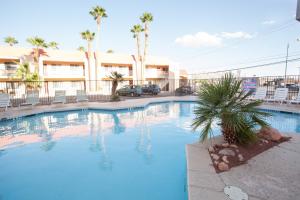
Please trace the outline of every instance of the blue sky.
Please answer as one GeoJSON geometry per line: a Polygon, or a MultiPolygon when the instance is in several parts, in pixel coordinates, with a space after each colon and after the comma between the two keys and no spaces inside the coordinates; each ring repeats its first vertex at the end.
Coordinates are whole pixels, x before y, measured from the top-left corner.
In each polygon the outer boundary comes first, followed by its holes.
{"type": "MultiPolygon", "coordinates": [[[[293,19],[295,14],[296,6],[296,0],[253,0],[249,1],[239,0],[160,0],[130,0],[126,1],[114,0],[105,0],[101,1],[91,0],[45,0],[41,1],[31,0],[1,0],[0,22],[1,26],[0,38],[11,35],[17,38],[20,42],[19,46],[28,46],[26,38],[37,35],[49,41],[58,41],[61,49],[72,50],[85,43],[80,37],[79,32],[89,29],[96,32],[96,26],[95,22],[88,12],[94,5],[100,5],[107,10],[108,17],[102,23],[100,39],[100,50],[105,51],[109,49],[122,53],[135,53],[135,42],[130,31],[131,26],[139,22],[139,17],[144,11],[151,12],[154,16],[154,20],[150,27],[149,53],[153,55],[165,56],[179,63],[182,68],[186,68],[191,72],[198,72],[218,70],[276,61],[267,59],[256,63],[250,62],[259,58],[276,55],[280,57],[284,56],[286,49],[286,45],[289,41],[291,55],[300,56],[300,42],[295,42],[300,35],[300,24],[293,19]]],[[[282,73],[283,65],[256,69],[249,72],[258,75],[282,73]]],[[[290,63],[288,73],[297,75],[299,63],[290,63]]]]}

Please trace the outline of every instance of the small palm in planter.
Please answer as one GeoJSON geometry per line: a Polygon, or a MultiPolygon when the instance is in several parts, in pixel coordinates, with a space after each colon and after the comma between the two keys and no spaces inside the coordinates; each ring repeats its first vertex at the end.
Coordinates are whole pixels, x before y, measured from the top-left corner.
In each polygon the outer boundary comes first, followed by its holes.
{"type": "Polygon", "coordinates": [[[123,75],[119,73],[116,71],[113,72],[112,71],[109,77],[112,81],[112,85],[111,98],[112,101],[119,101],[120,99],[118,95],[116,93],[117,88],[119,83],[123,82],[124,78],[123,80],[123,75]]]}
{"type": "Polygon", "coordinates": [[[256,140],[255,129],[262,127],[266,127],[269,125],[265,120],[270,114],[258,109],[257,106],[261,105],[262,101],[252,101],[250,102],[246,100],[253,92],[247,92],[242,89],[242,81],[236,79],[233,75],[229,73],[216,82],[208,82],[204,83],[199,92],[198,106],[195,108],[194,112],[196,116],[192,124],[194,131],[200,127],[201,127],[201,141],[205,141],[212,132],[212,126],[216,121],[221,127],[221,131],[224,137],[224,140],[230,144],[237,143],[243,144],[252,142],[256,140]]]}

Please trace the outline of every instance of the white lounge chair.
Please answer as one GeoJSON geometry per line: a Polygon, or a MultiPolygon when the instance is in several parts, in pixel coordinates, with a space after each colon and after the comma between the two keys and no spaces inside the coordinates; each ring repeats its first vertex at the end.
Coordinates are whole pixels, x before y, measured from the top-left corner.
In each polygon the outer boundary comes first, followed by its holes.
{"type": "Polygon", "coordinates": [[[64,90],[56,90],[55,92],[54,101],[53,99],[52,103],[64,103],[62,104],[66,103],[66,91],[64,90]]]}
{"type": "Polygon", "coordinates": [[[1,108],[5,108],[5,112],[6,111],[8,106],[10,106],[10,99],[8,94],[4,93],[0,93],[0,106],[1,108]]]}
{"type": "Polygon", "coordinates": [[[290,104],[300,104],[300,90],[296,98],[297,99],[289,100],[284,101],[290,104]]]}
{"type": "Polygon", "coordinates": [[[264,100],[266,98],[267,92],[267,88],[265,88],[259,87],[261,88],[257,88],[255,94],[252,98],[249,99],[251,100],[264,100]]]}
{"type": "Polygon", "coordinates": [[[267,99],[265,99],[265,101],[270,102],[278,102],[282,103],[287,99],[288,93],[288,88],[277,88],[275,91],[273,98],[267,99]]]}
{"type": "Polygon", "coordinates": [[[83,90],[77,90],[76,95],[76,102],[79,102],[88,101],[88,96],[87,96],[85,91],[83,90]]]}
{"type": "Polygon", "coordinates": [[[26,95],[25,103],[20,104],[20,106],[31,105],[33,106],[38,104],[40,103],[39,100],[39,91],[28,91],[26,95]]]}

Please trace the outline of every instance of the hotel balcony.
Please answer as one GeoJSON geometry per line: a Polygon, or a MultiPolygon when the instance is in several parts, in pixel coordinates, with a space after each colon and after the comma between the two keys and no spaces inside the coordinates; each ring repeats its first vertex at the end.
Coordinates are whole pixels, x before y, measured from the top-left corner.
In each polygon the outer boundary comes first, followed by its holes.
{"type": "Polygon", "coordinates": [[[16,75],[16,70],[18,66],[17,64],[0,64],[0,77],[5,78],[7,78],[12,77],[16,75]]]}
{"type": "Polygon", "coordinates": [[[130,68],[126,67],[100,67],[99,72],[98,72],[100,77],[105,78],[106,78],[112,74],[110,73],[116,71],[121,74],[126,78],[132,78],[133,74],[133,72],[130,68]]]}
{"type": "Polygon", "coordinates": [[[54,66],[50,65],[46,65],[45,67],[44,65],[44,76],[47,78],[63,78],[61,79],[68,78],[84,78],[84,70],[83,66],[78,66],[62,65],[54,66]]]}
{"type": "Polygon", "coordinates": [[[152,78],[157,79],[161,79],[168,78],[169,77],[169,73],[166,71],[154,69],[146,69],[145,76],[145,78],[151,79],[152,78]]]}

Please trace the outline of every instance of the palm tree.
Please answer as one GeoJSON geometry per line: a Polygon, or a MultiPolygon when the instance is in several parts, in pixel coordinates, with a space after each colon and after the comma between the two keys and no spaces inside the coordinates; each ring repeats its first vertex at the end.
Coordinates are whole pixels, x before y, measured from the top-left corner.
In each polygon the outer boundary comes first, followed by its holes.
{"type": "Polygon", "coordinates": [[[38,69],[40,55],[44,54],[43,48],[47,48],[48,46],[45,41],[45,40],[39,37],[35,36],[36,37],[27,38],[27,42],[31,44],[34,48],[33,49],[33,53],[35,64],[35,72],[38,72],[39,67],[38,69]]]}
{"type": "Polygon", "coordinates": [[[57,42],[53,41],[51,42],[49,42],[48,47],[52,48],[53,49],[60,49],[58,48],[59,44],[57,42]]]}
{"type": "Polygon", "coordinates": [[[20,79],[25,82],[26,88],[35,88],[39,87],[39,83],[38,82],[40,78],[37,72],[31,73],[30,71],[30,67],[29,63],[22,63],[24,64],[19,64],[19,65],[16,71],[16,78],[20,79]]]}
{"type": "Polygon", "coordinates": [[[103,7],[97,6],[95,8],[94,6],[90,12],[89,12],[94,18],[95,21],[96,19],[97,27],[97,42],[96,40],[97,45],[97,49],[99,52],[99,41],[100,27],[102,19],[102,18],[106,18],[107,16],[106,11],[103,7]]]}
{"type": "Polygon", "coordinates": [[[10,46],[15,46],[13,45],[18,44],[18,41],[13,37],[9,36],[4,38],[4,42],[8,44],[10,46]]]}
{"type": "Polygon", "coordinates": [[[89,76],[89,80],[91,80],[91,72],[90,59],[92,56],[92,41],[94,40],[95,34],[94,32],[91,32],[88,30],[85,31],[80,33],[82,38],[83,39],[87,41],[88,49],[88,60],[89,76]]]}
{"type": "MultiPolygon", "coordinates": [[[[133,38],[137,39],[136,40],[137,50],[137,59],[140,63],[142,61],[141,57],[140,48],[140,33],[144,31],[144,30],[141,25],[137,24],[136,26],[135,24],[131,30],[130,30],[132,34],[133,32],[133,38]]],[[[136,68],[136,75],[138,74],[137,67],[136,68]]]]}
{"type": "Polygon", "coordinates": [[[112,88],[111,95],[114,96],[116,95],[116,90],[118,86],[118,82],[119,83],[123,81],[123,75],[119,73],[116,71],[113,72],[112,71],[109,77],[112,81],[112,88]]]}
{"type": "Polygon", "coordinates": [[[250,102],[246,100],[253,92],[251,91],[247,92],[242,89],[242,81],[235,79],[232,74],[227,74],[216,82],[205,82],[199,92],[199,99],[197,103],[199,105],[195,108],[194,112],[196,116],[192,124],[194,131],[201,126],[201,135],[200,137],[202,141],[206,140],[211,133],[212,135],[212,127],[215,122],[221,126],[221,131],[225,141],[231,144],[234,143],[248,143],[256,139],[255,128],[269,126],[265,119],[269,114],[258,109],[257,106],[261,105],[262,101],[254,101],[250,102]]]}
{"type": "MultiPolygon", "coordinates": [[[[144,51],[143,64],[145,64],[146,58],[148,51],[148,44],[149,30],[148,25],[149,27],[149,23],[153,21],[153,15],[151,13],[145,12],[140,18],[140,19],[144,25],[144,51]]],[[[142,73],[144,77],[144,66],[142,69],[143,72],[142,73]]]]}
{"type": "Polygon", "coordinates": [[[83,46],[79,46],[77,49],[78,51],[85,52],[86,51],[84,47],[83,46]]]}

